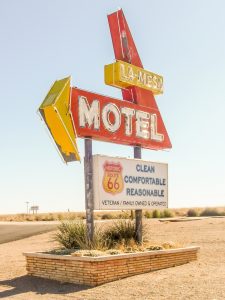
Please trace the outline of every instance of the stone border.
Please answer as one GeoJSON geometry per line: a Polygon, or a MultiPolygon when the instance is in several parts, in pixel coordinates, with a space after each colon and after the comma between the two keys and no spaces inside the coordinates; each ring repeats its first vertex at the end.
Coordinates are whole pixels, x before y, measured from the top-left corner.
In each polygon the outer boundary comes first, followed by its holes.
{"type": "Polygon", "coordinates": [[[24,253],[27,263],[27,269],[28,275],[30,275],[57,280],[63,282],[70,282],[78,284],[83,284],[91,286],[96,286],[108,282],[135,275],[184,264],[193,261],[197,259],[197,254],[200,248],[192,245],[191,247],[166,250],[149,251],[138,253],[121,254],[97,257],[93,257],[62,255],[55,255],[38,252],[39,253],[30,252],[24,253]]]}

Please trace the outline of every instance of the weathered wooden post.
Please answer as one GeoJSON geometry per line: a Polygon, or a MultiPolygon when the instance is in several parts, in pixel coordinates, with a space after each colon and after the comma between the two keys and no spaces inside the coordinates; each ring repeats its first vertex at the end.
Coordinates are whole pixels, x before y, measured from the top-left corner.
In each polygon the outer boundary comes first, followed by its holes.
{"type": "MultiPolygon", "coordinates": [[[[135,228],[136,238],[137,242],[141,244],[142,242],[142,210],[135,210],[135,228]]],[[[134,149],[134,158],[141,159],[141,147],[139,146],[135,146],[134,149]]]]}
{"type": "Polygon", "coordinates": [[[85,196],[86,216],[86,221],[88,237],[90,241],[93,241],[94,231],[94,216],[93,209],[94,211],[93,194],[93,172],[92,151],[92,139],[90,138],[85,138],[85,153],[84,164],[85,184],[85,196]]]}

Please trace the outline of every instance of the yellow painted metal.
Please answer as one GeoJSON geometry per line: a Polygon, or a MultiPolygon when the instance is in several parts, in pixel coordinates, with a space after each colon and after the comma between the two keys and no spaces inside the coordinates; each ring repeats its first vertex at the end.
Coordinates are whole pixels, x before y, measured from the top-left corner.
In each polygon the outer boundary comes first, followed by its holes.
{"type": "Polygon", "coordinates": [[[39,111],[48,128],[59,151],[63,158],[66,163],[72,161],[80,161],[80,158],[76,141],[76,134],[73,127],[71,117],[69,112],[70,96],[70,76],[61,80],[56,81],[51,88],[39,109],[39,111]]]}
{"type": "Polygon", "coordinates": [[[117,61],[112,64],[106,65],[104,70],[105,78],[105,84],[120,88],[124,88],[132,86],[135,86],[149,90],[150,90],[155,94],[163,94],[163,77],[154,73],[150,72],[138,67],[122,61],[117,61]]]}

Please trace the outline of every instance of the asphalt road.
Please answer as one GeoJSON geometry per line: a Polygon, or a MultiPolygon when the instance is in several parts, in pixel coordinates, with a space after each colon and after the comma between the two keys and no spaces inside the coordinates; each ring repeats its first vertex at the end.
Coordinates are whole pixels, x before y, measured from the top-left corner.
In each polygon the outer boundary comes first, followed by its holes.
{"type": "Polygon", "coordinates": [[[25,238],[31,236],[55,230],[60,222],[7,222],[0,222],[0,244],[8,242],[25,238]]]}
{"type": "MultiPolygon", "coordinates": [[[[1,222],[0,220],[0,244],[25,238],[31,236],[51,231],[56,230],[58,225],[62,222],[59,221],[42,221],[34,222],[36,221],[28,222],[1,222]]],[[[112,221],[110,220],[98,220],[94,221],[99,223],[103,222],[112,221]]]]}

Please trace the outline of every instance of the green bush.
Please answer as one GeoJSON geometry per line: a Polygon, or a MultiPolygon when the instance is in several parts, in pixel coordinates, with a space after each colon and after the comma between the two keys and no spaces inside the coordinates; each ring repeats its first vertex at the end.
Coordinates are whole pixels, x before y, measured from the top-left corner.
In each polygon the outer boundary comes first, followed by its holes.
{"type": "Polygon", "coordinates": [[[153,210],[152,214],[152,218],[160,218],[161,217],[160,212],[160,211],[156,209],[154,210],[153,210]]]}
{"type": "Polygon", "coordinates": [[[189,209],[187,212],[187,216],[190,217],[197,217],[199,215],[197,210],[193,209],[189,209]]]}
{"type": "Polygon", "coordinates": [[[213,208],[207,208],[203,210],[200,214],[200,216],[220,216],[220,214],[217,209],[213,208]]]}
{"type": "Polygon", "coordinates": [[[144,218],[150,219],[148,218],[152,218],[152,212],[150,211],[145,211],[144,216],[146,217],[144,218]]]}
{"type": "MultiPolygon", "coordinates": [[[[130,246],[135,247],[138,245],[136,241],[135,222],[131,220],[118,220],[111,225],[102,230],[98,227],[94,227],[94,234],[93,241],[90,241],[88,237],[86,224],[81,221],[76,221],[69,220],[65,221],[62,221],[58,227],[58,231],[55,235],[54,239],[65,249],[93,250],[104,250],[117,247],[125,247],[130,246]]],[[[143,226],[142,234],[144,241],[145,235],[145,226],[143,226]]]]}
{"type": "Polygon", "coordinates": [[[163,218],[172,218],[174,216],[173,212],[168,209],[166,209],[160,212],[160,217],[163,218]]]}
{"type": "Polygon", "coordinates": [[[103,237],[105,241],[105,244],[107,248],[112,248],[116,246],[117,244],[124,243],[126,246],[131,240],[135,240],[136,236],[135,231],[135,222],[130,220],[119,220],[121,221],[113,222],[115,223],[104,231],[103,237]]]}
{"type": "Polygon", "coordinates": [[[55,239],[59,244],[67,249],[102,249],[104,244],[103,235],[102,231],[99,228],[95,227],[93,241],[90,241],[88,237],[86,225],[81,221],[75,221],[70,220],[66,221],[63,221],[58,227],[58,231],[55,236],[55,239]]]}

